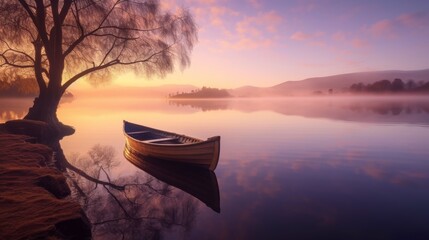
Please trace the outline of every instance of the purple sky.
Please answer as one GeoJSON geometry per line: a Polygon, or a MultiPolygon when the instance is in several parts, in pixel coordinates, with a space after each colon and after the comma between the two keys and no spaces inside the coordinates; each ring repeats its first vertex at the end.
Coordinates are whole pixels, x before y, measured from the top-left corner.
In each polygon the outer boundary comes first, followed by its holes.
{"type": "Polygon", "coordinates": [[[182,72],[179,70],[162,80],[154,79],[147,81],[128,80],[133,77],[125,75],[126,81],[116,81],[123,85],[158,85],[174,83],[181,84],[192,84],[198,86],[227,87],[236,87],[245,85],[270,86],[289,80],[300,80],[310,77],[331,75],[351,72],[381,70],[412,70],[429,68],[429,0],[301,0],[273,1],[251,0],[162,0],[163,6],[174,10],[176,6],[185,6],[192,12],[199,27],[199,41],[193,52],[191,66],[182,72]]]}

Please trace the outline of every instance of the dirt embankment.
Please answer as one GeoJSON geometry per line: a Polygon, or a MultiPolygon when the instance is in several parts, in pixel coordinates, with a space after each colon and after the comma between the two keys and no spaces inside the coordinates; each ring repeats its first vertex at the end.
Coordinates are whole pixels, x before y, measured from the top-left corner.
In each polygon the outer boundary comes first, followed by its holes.
{"type": "Polygon", "coordinates": [[[91,235],[90,224],[79,204],[70,199],[70,190],[62,173],[53,167],[53,151],[45,145],[29,143],[29,136],[8,134],[0,127],[0,239],[89,239],[91,235]]]}

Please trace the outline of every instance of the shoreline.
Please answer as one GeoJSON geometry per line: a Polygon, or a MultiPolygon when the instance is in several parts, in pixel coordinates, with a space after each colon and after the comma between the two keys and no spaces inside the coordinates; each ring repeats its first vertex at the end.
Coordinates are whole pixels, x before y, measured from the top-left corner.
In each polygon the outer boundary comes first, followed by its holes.
{"type": "Polygon", "coordinates": [[[4,124],[0,124],[0,239],[46,239],[91,239],[91,225],[80,205],[70,198],[70,189],[62,172],[54,167],[53,151],[45,145],[27,142],[33,138],[25,135],[10,134],[6,131],[4,124]]]}

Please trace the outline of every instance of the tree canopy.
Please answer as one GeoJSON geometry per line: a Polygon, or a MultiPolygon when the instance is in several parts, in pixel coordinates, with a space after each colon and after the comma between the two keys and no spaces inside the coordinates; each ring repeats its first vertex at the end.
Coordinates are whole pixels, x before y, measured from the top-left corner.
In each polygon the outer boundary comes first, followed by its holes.
{"type": "Polygon", "coordinates": [[[108,78],[113,69],[132,65],[134,70],[141,73],[163,75],[173,70],[176,60],[183,68],[189,64],[189,54],[197,38],[195,24],[190,14],[183,9],[174,14],[163,12],[158,1],[152,0],[145,1],[131,0],[109,0],[105,1],[91,0],[49,0],[39,1],[21,0],[17,1],[1,0],[0,5],[0,71],[4,73],[12,71],[16,74],[35,77],[42,92],[50,84],[61,85],[63,90],[82,77],[88,77],[92,79],[103,78],[108,78]]]}
{"type": "Polygon", "coordinates": [[[193,18],[186,9],[175,10],[174,14],[161,8],[159,1],[155,0],[35,0],[0,0],[0,75],[0,80],[11,81],[7,78],[18,76],[22,79],[35,79],[39,89],[39,96],[35,99],[34,104],[25,118],[47,122],[53,125],[59,123],[56,114],[59,102],[68,87],[80,79],[85,78],[95,81],[104,81],[110,78],[111,74],[126,67],[130,67],[136,72],[148,75],[157,74],[161,76],[173,71],[176,65],[186,67],[190,62],[190,53],[197,39],[197,30],[193,18]]]}

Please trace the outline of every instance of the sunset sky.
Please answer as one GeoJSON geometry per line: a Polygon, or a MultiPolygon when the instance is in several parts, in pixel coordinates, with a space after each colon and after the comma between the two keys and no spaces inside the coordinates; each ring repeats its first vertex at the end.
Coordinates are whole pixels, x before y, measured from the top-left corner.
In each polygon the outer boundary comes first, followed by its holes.
{"type": "Polygon", "coordinates": [[[222,87],[229,88],[249,85],[266,87],[290,80],[299,80],[311,77],[362,71],[385,70],[412,70],[429,68],[429,0],[288,0],[284,1],[240,0],[162,0],[163,7],[174,10],[176,6],[186,6],[194,16],[199,28],[199,41],[192,54],[191,66],[183,71],[178,70],[163,79],[155,77],[149,80],[127,74],[120,76],[110,84],[149,86],[168,84],[192,84],[198,86],[222,87]]]}

